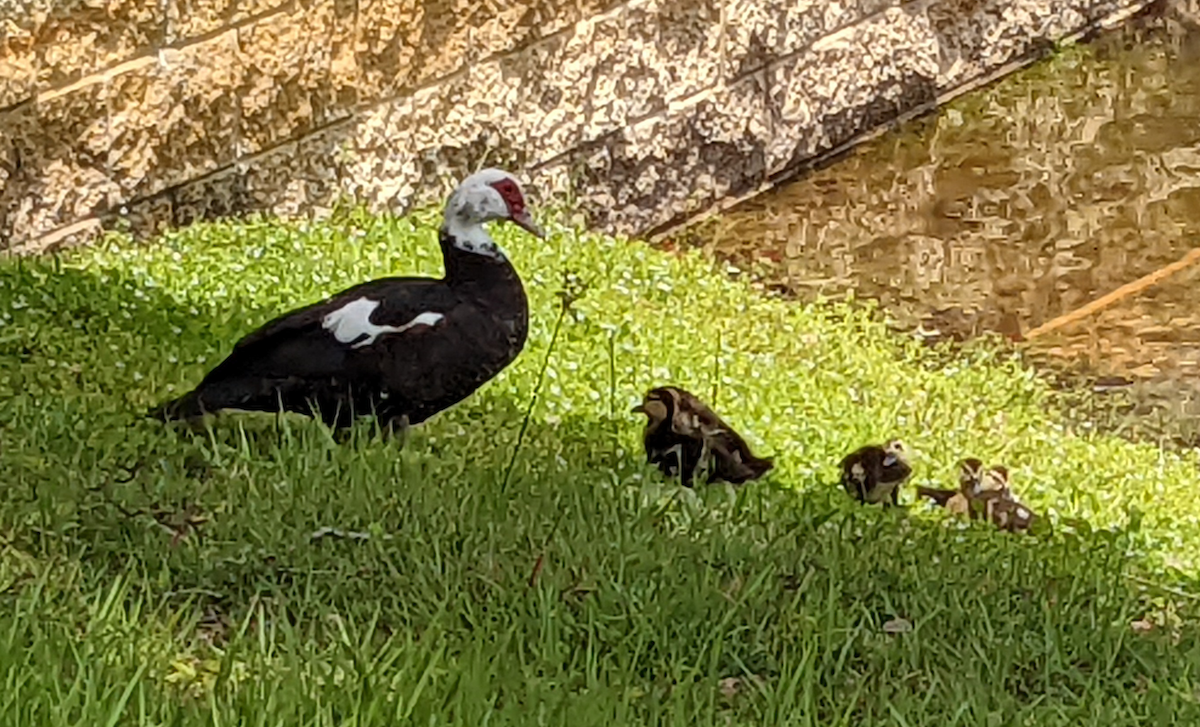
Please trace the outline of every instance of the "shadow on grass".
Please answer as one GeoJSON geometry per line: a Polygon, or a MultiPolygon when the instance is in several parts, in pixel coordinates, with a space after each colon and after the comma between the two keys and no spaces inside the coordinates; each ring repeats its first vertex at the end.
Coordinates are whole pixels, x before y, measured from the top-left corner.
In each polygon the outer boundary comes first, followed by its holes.
{"type": "MultiPolygon", "coordinates": [[[[6,650],[39,637],[39,618],[79,632],[64,643],[100,648],[96,594],[112,593],[125,604],[129,632],[167,630],[168,650],[197,649],[201,639],[240,655],[263,683],[280,685],[315,662],[350,670],[351,690],[328,680],[302,683],[345,712],[398,660],[438,664],[435,677],[390,682],[378,692],[427,689],[412,714],[477,720],[492,712],[518,724],[539,707],[582,724],[676,714],[733,714],[762,723],[782,723],[799,711],[821,724],[890,719],[895,713],[941,715],[945,724],[975,724],[987,714],[1083,716],[1180,715],[1196,707],[1179,693],[1200,658],[1192,623],[1195,600],[1168,583],[1148,590],[1133,558],[1137,531],[1063,532],[1045,538],[1011,537],[979,527],[960,531],[923,512],[857,507],[834,485],[772,477],[736,491],[722,487],[687,491],[662,481],[641,463],[638,418],[585,412],[550,419],[537,408],[506,487],[504,477],[527,405],[496,383],[413,431],[401,450],[363,424],[341,445],[318,423],[294,416],[225,415],[200,432],[168,428],[139,416],[171,383],[186,387],[217,361],[175,364],[226,350],[238,336],[276,314],[231,299],[220,319],[194,304],[47,263],[0,267],[0,280],[24,300],[0,329],[0,385],[4,456],[0,469],[0,538],[6,552],[0,596],[12,618],[6,650]],[[740,678],[744,693],[723,703],[716,679],[740,678]]],[[[266,710],[232,681],[212,688],[242,711],[266,710]]],[[[117,678],[137,679],[135,654],[118,663],[117,678]]]]}

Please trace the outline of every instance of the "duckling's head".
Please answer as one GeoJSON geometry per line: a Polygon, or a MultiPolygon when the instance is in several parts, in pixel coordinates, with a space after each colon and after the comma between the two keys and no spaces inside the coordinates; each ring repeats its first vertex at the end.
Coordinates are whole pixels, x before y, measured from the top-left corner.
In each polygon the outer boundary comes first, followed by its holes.
{"type": "Polygon", "coordinates": [[[980,491],[995,491],[1001,492],[1009,490],[1009,474],[1007,468],[1000,465],[989,468],[982,476],[979,487],[980,491]]]}
{"type": "Polygon", "coordinates": [[[906,448],[902,441],[898,439],[894,439],[887,442],[883,448],[884,452],[883,467],[891,467],[899,463],[906,463],[906,448]]]}
{"type": "Polygon", "coordinates": [[[983,472],[983,464],[981,460],[971,457],[959,461],[957,465],[959,474],[960,489],[964,491],[972,491],[977,487],[983,472]]]}
{"type": "Polygon", "coordinates": [[[630,412],[646,414],[647,419],[646,431],[653,431],[672,418],[675,407],[675,399],[668,387],[659,387],[650,390],[646,393],[641,404],[633,408],[630,412]]]}

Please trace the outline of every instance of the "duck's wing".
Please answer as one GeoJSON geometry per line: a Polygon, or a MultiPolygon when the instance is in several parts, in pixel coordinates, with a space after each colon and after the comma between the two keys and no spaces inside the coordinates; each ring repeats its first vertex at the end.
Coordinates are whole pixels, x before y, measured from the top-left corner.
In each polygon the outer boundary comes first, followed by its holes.
{"type": "Polygon", "coordinates": [[[238,341],[225,359],[211,370],[193,391],[150,412],[161,418],[189,418],[224,408],[260,408],[266,405],[260,399],[277,395],[282,386],[302,396],[311,382],[323,382],[349,374],[349,361],[379,341],[406,335],[415,337],[432,327],[445,324],[463,302],[441,281],[424,278],[386,278],[357,285],[327,299],[289,312],[264,324],[238,341]]]}

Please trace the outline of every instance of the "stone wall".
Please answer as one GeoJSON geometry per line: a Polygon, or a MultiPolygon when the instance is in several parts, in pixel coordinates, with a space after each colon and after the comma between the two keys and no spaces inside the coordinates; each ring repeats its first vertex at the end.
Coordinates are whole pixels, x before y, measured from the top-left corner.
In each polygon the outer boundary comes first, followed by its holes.
{"type": "Polygon", "coordinates": [[[124,225],[141,234],[210,217],[257,212],[320,214],[344,194],[393,211],[439,200],[460,175],[486,164],[511,168],[525,176],[535,197],[568,202],[584,212],[592,226],[616,232],[646,234],[788,176],[805,164],[906,113],[925,108],[1074,34],[1127,17],[1147,0],[407,0],[0,0],[0,248],[31,251],[86,239],[102,226],[124,225]]]}

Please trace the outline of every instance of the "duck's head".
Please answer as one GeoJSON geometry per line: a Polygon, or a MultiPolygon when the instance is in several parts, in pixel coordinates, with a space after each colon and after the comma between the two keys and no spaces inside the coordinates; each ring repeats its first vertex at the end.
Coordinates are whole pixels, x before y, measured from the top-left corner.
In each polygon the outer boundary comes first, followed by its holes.
{"type": "Polygon", "coordinates": [[[983,471],[983,464],[981,460],[972,457],[960,460],[957,464],[960,489],[964,492],[973,492],[979,484],[983,471]]]}
{"type": "Polygon", "coordinates": [[[499,254],[499,249],[483,227],[484,223],[497,220],[512,222],[539,238],[544,238],[545,234],[535,222],[527,205],[521,183],[510,173],[496,168],[487,168],[473,174],[464,179],[449,197],[445,209],[443,228],[453,239],[453,244],[467,251],[495,255],[499,254]]]}
{"type": "Polygon", "coordinates": [[[641,404],[633,408],[631,412],[644,414],[647,418],[647,431],[654,430],[673,417],[676,406],[676,398],[668,387],[659,387],[650,390],[646,393],[641,404]]]}
{"type": "Polygon", "coordinates": [[[884,453],[883,465],[885,468],[894,466],[898,464],[906,464],[906,448],[903,442],[898,439],[894,439],[887,442],[883,447],[884,453]]]}
{"type": "Polygon", "coordinates": [[[984,472],[980,481],[979,488],[981,492],[993,491],[1002,492],[1009,490],[1009,473],[1006,467],[1000,465],[996,465],[988,469],[984,472]]]}

